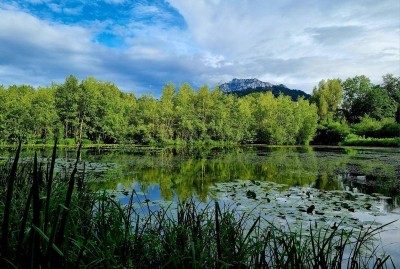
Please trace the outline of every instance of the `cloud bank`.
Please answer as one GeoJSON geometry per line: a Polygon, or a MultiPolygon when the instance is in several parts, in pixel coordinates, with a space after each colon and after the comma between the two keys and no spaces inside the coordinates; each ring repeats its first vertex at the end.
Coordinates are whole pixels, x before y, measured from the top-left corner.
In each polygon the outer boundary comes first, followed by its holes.
{"type": "Polygon", "coordinates": [[[157,96],[166,82],[178,83],[188,82],[196,87],[206,83],[211,86],[237,78],[255,78],[274,83],[280,83],[309,92],[321,79],[342,78],[363,74],[369,76],[374,83],[379,83],[382,75],[390,73],[400,76],[400,2],[396,0],[376,1],[336,1],[318,0],[302,1],[290,0],[278,1],[200,0],[138,1],[110,0],[87,2],[77,0],[64,2],[46,0],[4,1],[0,6],[0,84],[7,85],[14,84],[49,85],[52,81],[61,82],[71,73],[82,79],[92,75],[101,80],[113,82],[124,91],[132,91],[138,94],[149,93],[157,96]]]}

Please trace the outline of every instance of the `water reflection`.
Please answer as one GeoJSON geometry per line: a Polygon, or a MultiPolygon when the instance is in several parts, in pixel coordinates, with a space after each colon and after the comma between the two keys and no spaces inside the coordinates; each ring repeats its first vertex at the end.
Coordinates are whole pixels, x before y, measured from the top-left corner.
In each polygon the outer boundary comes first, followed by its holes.
{"type": "MultiPolygon", "coordinates": [[[[323,190],[341,190],[348,188],[354,191],[368,193],[378,192],[390,197],[395,197],[399,195],[400,169],[400,149],[368,148],[312,147],[284,147],[245,146],[241,147],[213,148],[151,148],[137,147],[115,148],[92,148],[83,150],[82,160],[87,163],[87,178],[92,181],[92,187],[96,189],[116,189],[119,183],[127,189],[131,189],[132,183],[136,183],[143,191],[152,186],[158,186],[161,198],[167,200],[172,200],[175,196],[184,199],[194,196],[203,201],[207,199],[210,186],[219,182],[227,182],[238,179],[247,180],[269,181],[290,186],[309,186],[323,190]]],[[[76,156],[73,150],[59,149],[58,156],[61,164],[65,160],[73,160],[76,156]]],[[[13,155],[13,149],[2,149],[0,153],[3,162],[13,155]]],[[[37,149],[39,156],[46,157],[51,156],[51,149],[37,149]]],[[[34,150],[24,149],[23,156],[32,158],[34,150]]]]}
{"type": "Polygon", "coordinates": [[[360,149],[338,148],[286,147],[263,147],[206,148],[178,149],[141,149],[133,148],[122,150],[111,150],[101,151],[94,154],[87,152],[87,158],[96,157],[96,161],[117,163],[119,168],[104,174],[101,183],[94,184],[94,188],[115,189],[118,183],[122,183],[127,189],[134,180],[144,190],[154,185],[158,186],[161,198],[167,200],[172,200],[175,196],[184,199],[194,196],[203,201],[207,199],[209,187],[218,182],[229,182],[236,179],[266,181],[293,186],[309,186],[323,190],[341,190],[348,188],[358,192],[369,193],[378,192],[391,197],[398,195],[399,174],[400,168],[398,161],[400,157],[400,149],[360,149]]]}

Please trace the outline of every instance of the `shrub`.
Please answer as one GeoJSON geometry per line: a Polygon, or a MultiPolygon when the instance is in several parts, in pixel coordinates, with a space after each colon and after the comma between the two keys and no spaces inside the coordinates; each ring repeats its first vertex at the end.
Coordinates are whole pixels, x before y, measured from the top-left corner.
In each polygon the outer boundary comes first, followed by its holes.
{"type": "Polygon", "coordinates": [[[320,125],[317,130],[317,133],[313,140],[312,144],[336,145],[340,142],[344,141],[346,137],[350,134],[350,128],[346,123],[338,122],[331,122],[329,123],[324,125],[320,125]]]}
{"type": "Polygon", "coordinates": [[[354,133],[360,136],[373,137],[376,132],[377,131],[382,128],[382,124],[381,122],[369,117],[370,116],[365,116],[367,117],[363,117],[359,123],[353,125],[353,129],[354,133]]]}
{"type": "Polygon", "coordinates": [[[362,118],[361,122],[353,125],[353,129],[354,133],[360,136],[370,137],[377,138],[389,138],[400,137],[400,124],[395,122],[393,119],[385,119],[378,121],[367,116],[367,117],[362,118]]]}
{"type": "Polygon", "coordinates": [[[377,131],[377,136],[375,137],[385,137],[389,138],[400,137],[400,123],[393,122],[389,122],[389,123],[384,124],[382,128],[381,129],[377,131]]]}

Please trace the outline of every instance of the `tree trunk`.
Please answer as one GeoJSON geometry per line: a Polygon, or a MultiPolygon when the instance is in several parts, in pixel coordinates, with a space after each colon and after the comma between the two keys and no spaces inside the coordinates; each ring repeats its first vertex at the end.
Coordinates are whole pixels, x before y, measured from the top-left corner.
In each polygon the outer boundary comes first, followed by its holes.
{"type": "Polygon", "coordinates": [[[82,140],[83,125],[83,118],[82,118],[80,123],[79,138],[80,143],[82,140]]]}
{"type": "Polygon", "coordinates": [[[68,123],[66,120],[65,125],[65,130],[64,139],[68,138],[68,123]]]}

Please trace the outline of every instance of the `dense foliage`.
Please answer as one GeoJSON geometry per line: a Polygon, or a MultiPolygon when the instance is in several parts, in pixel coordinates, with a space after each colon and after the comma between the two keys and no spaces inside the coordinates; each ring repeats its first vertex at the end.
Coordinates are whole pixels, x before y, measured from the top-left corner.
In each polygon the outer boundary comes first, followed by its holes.
{"type": "MultiPolygon", "coordinates": [[[[390,74],[383,76],[383,81],[382,85],[375,85],[370,82],[370,79],[365,76],[356,76],[342,81],[338,79],[334,79],[320,82],[318,86],[314,88],[310,101],[316,104],[318,110],[319,122],[319,126],[313,142],[319,144],[337,144],[348,139],[353,141],[351,145],[365,138],[391,138],[400,137],[400,78],[390,74]]],[[[369,140],[367,145],[372,145],[375,140],[369,140]]],[[[383,145],[380,142],[376,145],[383,145]]]]}
{"type": "Polygon", "coordinates": [[[317,113],[316,106],[303,99],[293,102],[290,97],[284,96],[274,97],[272,93],[258,93],[241,98],[224,94],[217,88],[211,90],[205,85],[196,91],[188,84],[183,84],[177,90],[172,83],[165,86],[159,99],[146,95],[137,98],[131,93],[123,93],[112,83],[99,81],[92,77],[80,82],[73,76],[68,76],[63,84],[54,84],[50,87],[36,89],[25,85],[0,88],[0,140],[9,142],[18,137],[29,140],[51,140],[56,134],[61,138],[76,142],[82,139],[88,139],[93,143],[138,143],[142,144],[205,141],[214,141],[240,143],[254,142],[272,144],[307,144],[313,137],[317,124],[317,113]]]}
{"type": "Polygon", "coordinates": [[[56,136],[64,143],[74,143],[85,139],[91,143],[134,143],[138,144],[205,143],[258,143],[288,145],[313,143],[326,144],[337,144],[352,135],[362,137],[385,138],[400,137],[400,78],[387,73],[383,78],[382,85],[373,85],[366,76],[356,76],[342,81],[338,79],[322,80],[314,90],[309,101],[301,98],[293,102],[289,96],[282,95],[276,96],[272,92],[254,93],[241,97],[224,93],[217,88],[211,90],[205,85],[196,90],[186,83],[177,88],[172,83],[164,86],[161,96],[157,99],[147,94],[137,98],[134,94],[121,92],[113,83],[99,81],[92,77],[81,81],[72,75],[66,78],[64,84],[53,84],[49,87],[36,89],[27,85],[4,87],[0,86],[0,141],[8,143],[20,138],[26,141],[49,142],[56,136]]]}

